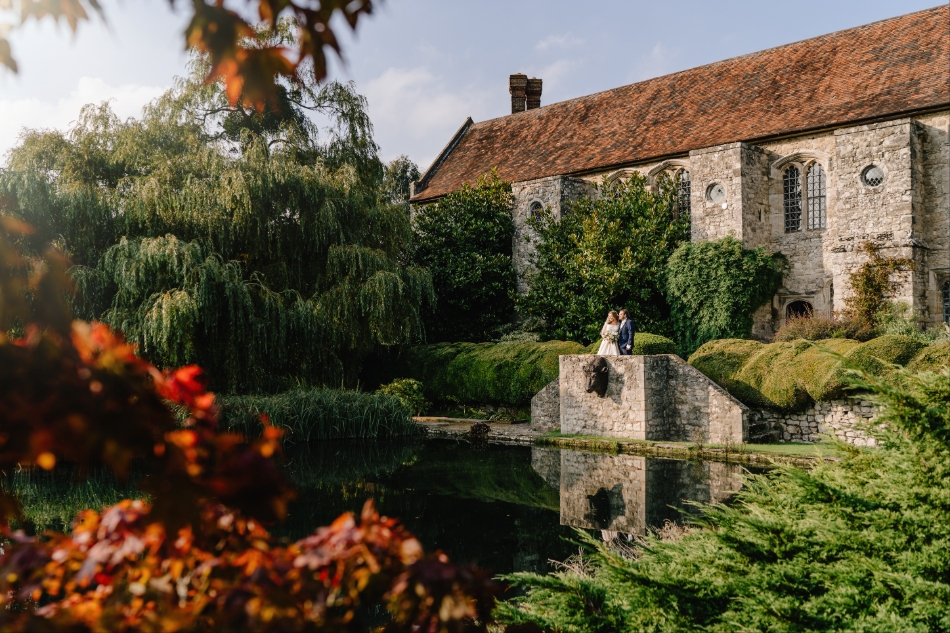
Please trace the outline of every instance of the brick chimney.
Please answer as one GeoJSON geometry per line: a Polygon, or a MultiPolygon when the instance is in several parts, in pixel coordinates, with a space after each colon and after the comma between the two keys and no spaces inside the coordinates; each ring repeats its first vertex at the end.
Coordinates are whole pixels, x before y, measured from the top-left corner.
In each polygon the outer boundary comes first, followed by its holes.
{"type": "Polygon", "coordinates": [[[541,107],[542,80],[538,78],[531,78],[527,80],[526,91],[526,109],[529,110],[541,107]]]}
{"type": "Polygon", "coordinates": [[[526,90],[528,83],[527,75],[519,74],[510,75],[509,82],[509,91],[511,95],[511,110],[512,114],[525,111],[526,107],[526,90]]]}

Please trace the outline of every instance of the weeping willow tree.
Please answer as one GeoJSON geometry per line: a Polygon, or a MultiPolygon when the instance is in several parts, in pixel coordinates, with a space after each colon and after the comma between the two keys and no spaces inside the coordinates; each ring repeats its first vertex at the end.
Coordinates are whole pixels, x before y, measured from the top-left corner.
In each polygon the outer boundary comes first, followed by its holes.
{"type": "Polygon", "coordinates": [[[364,99],[348,84],[312,85],[299,81],[284,85],[279,108],[256,112],[230,106],[220,86],[203,84],[205,61],[195,58],[190,75],[145,109],[140,119],[119,120],[107,104],[84,107],[71,131],[25,131],[0,175],[0,210],[34,225],[36,244],[53,242],[71,257],[77,287],[76,312],[82,318],[99,319],[121,329],[154,362],[161,365],[202,364],[220,391],[251,392],[278,389],[293,383],[337,385],[355,380],[361,360],[373,347],[411,341],[421,335],[421,314],[434,295],[427,272],[406,264],[405,250],[411,235],[405,211],[387,198],[364,99]]]}

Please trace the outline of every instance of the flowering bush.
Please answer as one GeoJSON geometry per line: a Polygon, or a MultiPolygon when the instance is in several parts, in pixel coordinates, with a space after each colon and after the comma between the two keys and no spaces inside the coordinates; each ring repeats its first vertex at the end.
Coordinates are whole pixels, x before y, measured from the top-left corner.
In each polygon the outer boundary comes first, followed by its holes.
{"type": "Polygon", "coordinates": [[[263,433],[255,441],[219,430],[214,395],[206,391],[204,374],[195,365],[163,372],[137,356],[129,344],[103,324],[70,321],[64,259],[52,252],[31,260],[13,245],[28,238],[28,229],[0,216],[0,332],[20,329],[25,335],[14,340],[0,333],[0,468],[30,467],[50,470],[63,460],[76,464],[81,474],[101,465],[126,478],[134,461],[147,472],[141,486],[152,502],[126,500],[99,513],[89,510],[77,517],[71,534],[47,533],[36,539],[12,530],[9,522],[20,513],[15,496],[0,495],[0,529],[9,541],[0,557],[0,628],[7,630],[216,630],[427,631],[483,631],[494,603],[493,588],[481,571],[453,566],[442,554],[425,556],[418,541],[391,519],[382,518],[368,502],[358,522],[350,513],[295,544],[281,544],[263,526],[283,518],[294,491],[275,464],[281,433],[262,415],[263,433]],[[185,423],[177,424],[167,402],[186,408],[185,423]],[[378,606],[389,612],[380,619],[378,606]]]}

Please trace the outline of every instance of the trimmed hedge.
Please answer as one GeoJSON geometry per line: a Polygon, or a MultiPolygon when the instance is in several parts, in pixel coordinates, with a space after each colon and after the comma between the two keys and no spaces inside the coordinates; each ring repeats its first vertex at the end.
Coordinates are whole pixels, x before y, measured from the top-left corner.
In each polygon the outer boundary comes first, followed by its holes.
{"type": "Polygon", "coordinates": [[[726,339],[708,342],[690,356],[688,362],[747,405],[787,411],[801,411],[813,403],[844,397],[844,370],[839,355],[849,363],[874,375],[887,375],[893,365],[907,366],[914,371],[934,371],[950,364],[950,344],[943,343],[927,347],[913,338],[897,335],[885,335],[864,343],[847,339],[830,339],[813,343],[803,340],[765,344],[750,340],[726,339]]]}
{"type": "MultiPolygon", "coordinates": [[[[674,341],[663,336],[646,333],[635,333],[632,349],[632,355],[639,355],[672,354],[677,354],[677,347],[674,341]]],[[[598,349],[601,341],[597,340],[585,349],[585,353],[595,353],[598,349]]]]}
{"type": "MultiPolygon", "coordinates": [[[[542,343],[460,343],[419,346],[406,349],[396,358],[390,361],[389,378],[411,378],[422,382],[427,399],[436,402],[522,406],[527,405],[535,394],[559,375],[558,356],[591,353],[597,349],[596,345],[587,348],[576,342],[549,341],[542,343]]],[[[635,334],[634,353],[675,353],[675,343],[663,337],[649,334],[635,334]]]]}

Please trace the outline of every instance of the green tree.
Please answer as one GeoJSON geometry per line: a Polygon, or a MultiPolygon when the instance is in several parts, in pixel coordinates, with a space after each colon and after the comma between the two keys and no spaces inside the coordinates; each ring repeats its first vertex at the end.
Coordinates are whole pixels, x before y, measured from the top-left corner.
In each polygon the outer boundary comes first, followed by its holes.
{"type": "Polygon", "coordinates": [[[724,338],[747,338],[751,335],[754,311],[768,303],[780,285],[785,266],[785,258],[779,254],[770,255],[765,248],[747,249],[732,236],[720,240],[681,244],[668,261],[667,290],[677,342],[684,354],[690,354],[707,341],[724,338]]]}
{"type": "Polygon", "coordinates": [[[386,165],[384,169],[384,190],[390,201],[395,204],[402,204],[407,206],[411,193],[411,183],[419,180],[420,172],[417,165],[405,155],[401,155],[386,165]]]}
{"type": "Polygon", "coordinates": [[[231,107],[221,86],[202,82],[207,62],[197,57],[192,74],[147,108],[140,120],[121,121],[105,106],[84,108],[75,127],[67,134],[34,131],[25,134],[0,177],[0,210],[35,226],[34,242],[54,241],[70,256],[79,291],[75,307],[82,318],[102,320],[123,331],[154,362],[163,366],[199,362],[206,368],[216,389],[237,392],[277,389],[296,381],[336,384],[355,378],[362,358],[376,346],[405,342],[421,335],[424,306],[434,298],[427,272],[404,264],[412,230],[403,210],[382,199],[382,171],[363,99],[347,84],[290,86],[287,107],[280,115],[231,107]],[[306,123],[306,110],[327,113],[334,121],[324,138],[306,123]]]}
{"type": "Polygon", "coordinates": [[[466,184],[458,191],[450,194],[438,202],[417,209],[414,215],[415,249],[414,262],[430,271],[438,301],[436,310],[432,312],[425,323],[429,341],[483,341],[493,338],[499,328],[512,320],[515,277],[512,262],[513,221],[510,214],[513,203],[510,183],[501,180],[494,171],[482,177],[473,185],[466,184]]]}
{"type": "Polygon", "coordinates": [[[645,177],[636,174],[626,181],[604,182],[595,198],[578,200],[568,205],[560,221],[548,211],[528,221],[536,233],[535,273],[530,277],[530,291],[517,299],[519,313],[542,319],[544,333],[547,337],[588,343],[597,338],[608,309],[627,308],[638,330],[664,334],[670,333],[669,310],[663,293],[664,273],[667,259],[678,245],[689,238],[689,217],[675,215],[675,188],[670,180],[661,180],[656,193],[649,192],[645,177]]]}

